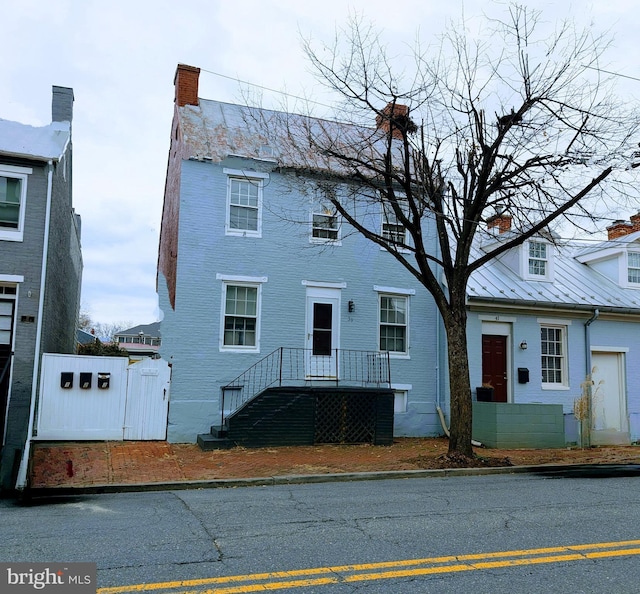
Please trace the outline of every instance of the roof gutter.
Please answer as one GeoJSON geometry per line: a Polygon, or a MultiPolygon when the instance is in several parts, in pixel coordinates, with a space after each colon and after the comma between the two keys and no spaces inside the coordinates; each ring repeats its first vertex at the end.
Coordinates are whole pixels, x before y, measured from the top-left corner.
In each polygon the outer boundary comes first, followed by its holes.
{"type": "Polygon", "coordinates": [[[48,176],[46,202],[46,208],[43,244],[39,300],[32,381],[32,387],[27,435],[17,476],[15,488],[20,491],[24,490],[27,484],[30,453],[32,443],[40,366],[43,318],[49,242],[51,211],[53,172],[53,163],[50,159],[47,164],[48,170],[48,176]]]}
{"type": "MultiPolygon", "coordinates": [[[[573,311],[594,312],[594,304],[583,304],[526,300],[507,299],[495,297],[479,296],[467,296],[467,306],[473,306],[480,307],[483,303],[492,304],[500,304],[506,306],[513,306],[517,308],[527,307],[528,309],[535,308],[550,310],[551,309],[568,311],[573,311]]],[[[599,306],[595,308],[599,317],[600,312],[604,312],[612,314],[621,314],[638,316],[640,312],[639,308],[608,306],[599,306]]]]}

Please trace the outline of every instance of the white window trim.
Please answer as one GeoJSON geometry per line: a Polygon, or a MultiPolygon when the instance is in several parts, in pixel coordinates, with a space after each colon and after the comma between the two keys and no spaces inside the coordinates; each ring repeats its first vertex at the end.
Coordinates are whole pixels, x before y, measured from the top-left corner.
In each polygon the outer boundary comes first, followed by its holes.
{"type": "Polygon", "coordinates": [[[225,229],[225,235],[229,236],[250,237],[262,238],[262,233],[263,192],[263,184],[264,180],[269,178],[269,174],[248,170],[243,170],[224,168],[223,172],[227,175],[226,196],[225,229]],[[231,179],[235,179],[257,184],[258,192],[257,217],[257,230],[252,230],[230,229],[230,222],[231,200],[231,179]]]}
{"type": "MultiPolygon", "coordinates": [[[[381,201],[380,218],[380,236],[388,240],[384,235],[384,225],[389,223],[386,222],[384,203],[381,201]]],[[[411,250],[409,248],[396,245],[395,247],[398,252],[403,253],[410,253],[411,250]]],[[[404,234],[404,240],[403,242],[406,246],[408,243],[409,236],[407,228],[403,224],[404,234]]],[[[380,249],[384,251],[389,251],[386,247],[381,246],[380,249]]]]}
{"type": "Polygon", "coordinates": [[[316,200],[312,198],[309,217],[309,242],[312,244],[317,244],[337,246],[342,246],[342,238],[341,234],[342,230],[342,219],[337,209],[335,214],[331,215],[319,212],[315,210],[316,200]],[[336,220],[336,227],[337,235],[335,239],[327,238],[313,237],[314,226],[313,219],[314,214],[326,216],[333,216],[336,220]]]}
{"type": "Polygon", "coordinates": [[[268,277],[254,277],[233,275],[217,274],[216,279],[222,281],[220,322],[219,341],[219,351],[227,353],[260,353],[260,348],[261,316],[262,285],[268,281],[268,277]],[[257,288],[256,321],[256,334],[255,345],[244,347],[236,345],[224,345],[224,337],[226,306],[226,296],[227,286],[244,286],[257,288]]]}
{"type": "Polygon", "coordinates": [[[5,283],[19,283],[24,282],[24,276],[20,275],[8,275],[0,274],[0,282],[5,283]]]}
{"type": "Polygon", "coordinates": [[[415,289],[410,289],[393,287],[374,285],[373,290],[380,293],[389,293],[404,296],[411,295],[415,295],[416,293],[415,289]]]}
{"type": "Polygon", "coordinates": [[[27,195],[27,188],[28,176],[33,172],[32,168],[8,165],[0,165],[0,176],[10,177],[21,180],[21,187],[20,206],[18,226],[15,230],[0,228],[0,240],[22,242],[24,237],[24,225],[26,209],[27,195]]]}
{"type": "Polygon", "coordinates": [[[521,257],[521,263],[522,279],[529,280],[547,282],[552,282],[554,279],[554,249],[552,244],[539,238],[524,241],[520,251],[521,257]],[[529,247],[530,243],[538,243],[546,245],[546,271],[546,275],[537,275],[529,273],[529,247]]]}
{"type": "Polygon", "coordinates": [[[406,414],[408,411],[409,397],[409,393],[412,389],[412,384],[399,384],[393,383],[389,386],[394,392],[394,414],[406,414]],[[404,393],[404,411],[396,411],[396,393],[404,393]]]}
{"type": "MultiPolygon", "coordinates": [[[[563,382],[559,383],[555,382],[543,382],[541,378],[541,388],[544,390],[570,390],[569,379],[568,335],[568,328],[571,323],[564,323],[558,320],[539,320],[539,327],[562,329],[562,345],[563,353],[561,361],[561,367],[563,382]]],[[[540,370],[542,370],[541,360],[540,361],[540,370]]],[[[540,356],[542,358],[543,355],[541,351],[540,356]]]]}
{"type": "MultiPolygon", "coordinates": [[[[640,254],[640,251],[636,249],[632,249],[625,252],[625,257],[623,258],[624,264],[624,270],[621,275],[621,281],[623,281],[619,284],[623,287],[637,288],[640,287],[640,282],[629,281],[628,275],[630,266],[629,265],[629,257],[630,253],[640,254]]],[[[632,268],[637,269],[635,266],[632,268]]]]}
{"type": "Polygon", "coordinates": [[[415,290],[409,289],[403,289],[381,290],[385,288],[374,284],[374,290],[378,293],[377,314],[377,333],[378,351],[382,353],[388,353],[390,358],[395,359],[410,359],[410,296],[415,294],[415,290]],[[380,343],[380,335],[381,319],[380,315],[381,305],[381,299],[383,296],[396,297],[402,297],[406,299],[406,322],[405,326],[406,330],[405,340],[406,352],[390,351],[382,351],[380,343]]]}
{"type": "Polygon", "coordinates": [[[312,287],[326,288],[333,289],[343,289],[347,287],[347,282],[326,282],[322,281],[302,280],[301,283],[303,286],[312,287]]]}
{"type": "Polygon", "coordinates": [[[264,283],[268,282],[268,276],[256,276],[234,275],[225,274],[221,273],[216,273],[216,280],[228,281],[230,285],[232,282],[239,283],[247,283],[251,284],[264,283]]]}

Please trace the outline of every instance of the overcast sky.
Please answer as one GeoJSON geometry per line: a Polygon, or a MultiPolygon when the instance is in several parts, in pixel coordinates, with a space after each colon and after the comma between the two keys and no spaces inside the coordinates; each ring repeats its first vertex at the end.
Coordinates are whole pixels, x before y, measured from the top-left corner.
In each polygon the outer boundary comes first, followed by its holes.
{"type": "MultiPolygon", "coordinates": [[[[155,291],[157,250],[173,105],[173,79],[178,62],[200,67],[200,97],[242,104],[244,87],[215,73],[296,95],[314,95],[318,92],[300,48],[300,32],[320,40],[330,40],[336,27],[345,22],[349,11],[359,12],[382,28],[393,47],[415,40],[418,27],[420,38],[426,43],[442,30],[447,19],[475,16],[484,8],[494,11],[506,2],[471,0],[250,0],[235,2],[228,0],[109,0],[0,0],[4,52],[0,64],[0,118],[32,125],[47,125],[51,119],[51,85],[73,87],[75,96],[73,131],[74,157],[74,206],[82,218],[83,279],[82,304],[96,322],[148,323],[161,319],[155,291]]],[[[565,2],[532,0],[523,4],[541,9],[549,22],[572,13],[583,24],[593,23],[600,29],[610,29],[615,39],[608,67],[625,75],[640,77],[639,59],[640,0],[604,0],[565,2]]],[[[282,98],[267,91],[261,92],[265,106],[277,106],[282,98]]],[[[640,82],[628,80],[626,89],[638,96],[640,82]]]]}

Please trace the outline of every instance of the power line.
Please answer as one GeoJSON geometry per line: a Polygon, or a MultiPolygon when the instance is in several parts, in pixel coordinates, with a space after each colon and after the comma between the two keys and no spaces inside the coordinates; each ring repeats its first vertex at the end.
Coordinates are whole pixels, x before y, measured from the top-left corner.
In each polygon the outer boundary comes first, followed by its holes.
{"type": "Polygon", "coordinates": [[[585,68],[595,70],[599,72],[605,73],[624,78],[630,79],[636,81],[640,81],[640,78],[611,71],[599,68],[586,65],[584,65],[585,68]]]}
{"type": "Polygon", "coordinates": [[[201,71],[229,80],[242,84],[247,85],[295,99],[321,106],[330,109],[334,109],[334,107],[323,103],[282,91],[240,79],[236,77],[233,77],[201,68],[201,71]]]}

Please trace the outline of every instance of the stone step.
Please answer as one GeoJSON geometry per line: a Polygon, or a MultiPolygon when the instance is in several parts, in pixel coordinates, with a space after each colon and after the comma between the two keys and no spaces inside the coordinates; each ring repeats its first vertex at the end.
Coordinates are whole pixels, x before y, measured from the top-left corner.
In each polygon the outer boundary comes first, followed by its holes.
{"type": "Polygon", "coordinates": [[[197,437],[197,442],[199,446],[203,451],[207,451],[233,448],[236,445],[230,439],[223,437],[217,437],[209,433],[204,434],[199,434],[197,437]]]}

